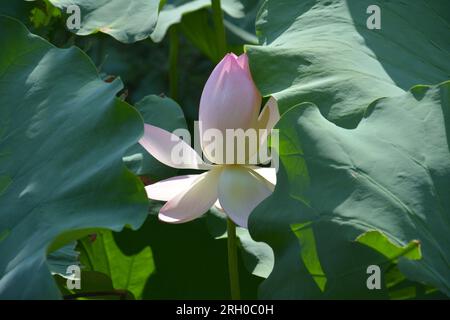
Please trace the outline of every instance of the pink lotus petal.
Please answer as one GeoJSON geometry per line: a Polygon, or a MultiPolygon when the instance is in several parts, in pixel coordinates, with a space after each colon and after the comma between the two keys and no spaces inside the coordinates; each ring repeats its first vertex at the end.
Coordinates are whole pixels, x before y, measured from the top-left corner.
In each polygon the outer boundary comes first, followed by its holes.
{"type": "MultiPolygon", "coordinates": [[[[198,179],[200,175],[185,175],[183,176],[178,176],[174,177],[154,183],[145,187],[146,192],[149,199],[161,201],[168,201],[176,196],[182,192],[188,190],[191,185],[198,179]]],[[[206,173],[200,174],[205,175],[206,173]]]]}
{"type": "MultiPolygon", "coordinates": [[[[226,129],[241,129],[245,130],[256,127],[262,98],[252,79],[249,71],[247,58],[244,54],[238,58],[233,54],[228,54],[224,58],[214,69],[205,85],[200,101],[199,118],[201,139],[207,129],[216,129],[220,131],[225,135],[226,129]]],[[[220,162],[215,159],[214,155],[205,153],[209,160],[216,163],[220,162]]],[[[202,140],[202,147],[208,142],[202,140]]]]}
{"type": "Polygon", "coordinates": [[[211,168],[211,166],[206,164],[194,150],[185,142],[177,136],[165,130],[148,124],[144,124],[144,136],[138,141],[154,158],[170,167],[182,169],[194,169],[207,170],[211,168]],[[183,150],[183,159],[176,159],[181,161],[175,162],[175,160],[172,156],[172,152],[177,146],[179,150],[183,150]]]}
{"type": "Polygon", "coordinates": [[[256,174],[249,169],[239,166],[231,166],[223,169],[219,182],[219,197],[220,203],[228,216],[238,225],[247,228],[248,218],[253,209],[273,192],[273,185],[264,179],[258,174],[256,174]]]}
{"type": "Polygon", "coordinates": [[[248,61],[248,56],[244,53],[245,54],[241,54],[238,58],[237,56],[237,61],[239,65],[243,70],[247,72],[247,74],[252,80],[251,75],[251,74],[248,61]]]}
{"type": "Polygon", "coordinates": [[[160,220],[171,223],[181,223],[190,221],[202,215],[212,207],[218,198],[218,183],[222,168],[215,168],[199,176],[190,187],[188,190],[179,194],[169,201],[160,209],[159,216],[160,220]]]}

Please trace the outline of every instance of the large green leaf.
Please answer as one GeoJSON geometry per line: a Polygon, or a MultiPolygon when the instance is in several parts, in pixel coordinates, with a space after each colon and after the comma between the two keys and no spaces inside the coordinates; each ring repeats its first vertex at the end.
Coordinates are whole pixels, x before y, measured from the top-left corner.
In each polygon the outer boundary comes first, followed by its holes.
{"type": "Polygon", "coordinates": [[[346,0],[265,0],[257,18],[257,33],[262,46],[247,46],[253,76],[263,95],[273,95],[278,99],[282,113],[300,102],[312,102],[318,105],[322,114],[329,120],[347,127],[355,127],[368,104],[382,96],[396,96],[418,84],[430,85],[439,83],[450,78],[450,40],[448,42],[450,2],[446,0],[427,1],[423,0],[410,1],[406,0],[391,1],[375,0],[350,1],[346,0]],[[381,30],[369,30],[365,24],[370,14],[365,13],[370,5],[378,5],[381,9],[381,30]]]}
{"type": "Polygon", "coordinates": [[[259,206],[250,218],[250,230],[255,239],[268,242],[275,251],[275,265],[273,273],[263,285],[261,292],[263,297],[307,298],[318,297],[356,298],[391,295],[388,289],[398,276],[387,270],[398,264],[398,268],[409,280],[435,287],[450,296],[450,199],[448,195],[450,188],[450,81],[434,87],[416,86],[411,91],[396,97],[379,99],[370,105],[356,129],[343,129],[326,120],[316,106],[306,102],[285,113],[278,126],[280,130],[279,152],[282,164],[275,193],[259,206]],[[383,289],[370,291],[366,287],[366,267],[373,264],[382,268],[383,289]]]}
{"type": "MultiPolygon", "coordinates": [[[[151,35],[151,39],[156,42],[161,42],[170,27],[181,22],[183,15],[211,6],[211,0],[192,0],[188,1],[184,0],[170,0],[168,1],[164,1],[164,5],[159,15],[157,24],[154,31],[151,35]]],[[[224,12],[235,18],[241,18],[244,16],[243,7],[239,0],[221,0],[221,6],[224,12]]]]}
{"type": "MultiPolygon", "coordinates": [[[[213,23],[212,15],[209,9],[198,10],[182,16],[182,20],[179,27],[188,40],[203,52],[211,61],[218,63],[223,57],[223,53],[218,46],[216,32],[213,23]]],[[[245,7],[245,17],[234,18],[227,15],[224,21],[224,25],[228,32],[226,36],[228,46],[226,50],[240,55],[243,51],[243,44],[248,43],[254,44],[258,43],[254,28],[255,22],[257,4],[259,0],[246,0],[241,2],[245,7]]]]}
{"type": "Polygon", "coordinates": [[[59,294],[45,259],[47,248],[56,237],[68,241],[83,233],[78,231],[95,226],[120,230],[125,224],[137,228],[145,219],[148,204],[142,183],[124,167],[121,159],[125,151],[139,139],[143,131],[142,121],[136,111],[124,102],[115,98],[116,93],[123,87],[120,81],[105,83],[100,79],[92,62],[78,48],[58,49],[42,39],[29,33],[23,25],[9,18],[0,17],[0,44],[2,48],[0,55],[0,294],[1,298],[57,298],[59,294]],[[70,230],[76,230],[65,237],[59,236],[70,230]]]}
{"type": "MultiPolygon", "coordinates": [[[[158,42],[162,41],[167,31],[172,25],[180,23],[183,15],[211,6],[211,0],[175,0],[171,1],[159,0],[130,0],[126,1],[120,0],[50,0],[52,4],[65,11],[70,5],[77,5],[81,10],[81,28],[74,31],[79,35],[86,35],[98,32],[102,32],[110,35],[121,42],[128,43],[139,41],[150,37],[153,41],[158,42]]],[[[221,0],[222,9],[229,15],[235,18],[240,18],[244,16],[243,7],[239,0],[221,0]]]]}
{"type": "Polygon", "coordinates": [[[127,43],[135,42],[147,38],[153,31],[156,25],[160,0],[58,0],[49,0],[52,4],[66,12],[67,8],[72,5],[76,5],[80,8],[81,16],[81,28],[74,31],[79,35],[86,35],[98,32],[106,33],[118,40],[127,43]]]}

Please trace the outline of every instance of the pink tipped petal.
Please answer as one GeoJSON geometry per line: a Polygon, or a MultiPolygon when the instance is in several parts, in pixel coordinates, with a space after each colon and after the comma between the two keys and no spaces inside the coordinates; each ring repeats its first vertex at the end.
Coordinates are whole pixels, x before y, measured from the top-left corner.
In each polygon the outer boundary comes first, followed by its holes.
{"type": "Polygon", "coordinates": [[[204,163],[197,153],[185,142],[177,136],[165,130],[148,124],[144,124],[144,135],[138,142],[154,157],[159,161],[170,167],[182,169],[194,169],[207,170],[211,168],[211,166],[204,163]],[[180,152],[172,152],[174,151],[178,151],[180,152]],[[171,155],[174,153],[175,156],[171,155]]]}
{"type": "MultiPolygon", "coordinates": [[[[224,58],[216,67],[211,74],[203,90],[200,102],[199,115],[201,138],[204,138],[204,132],[209,129],[217,129],[225,135],[226,129],[247,129],[256,127],[261,101],[261,96],[253,81],[249,72],[247,59],[245,56],[237,57],[232,54],[228,54],[224,58]]],[[[211,161],[216,162],[213,155],[205,153],[211,161]]],[[[202,147],[209,143],[202,140],[202,147]]]]}
{"type": "Polygon", "coordinates": [[[276,169],[274,168],[269,167],[265,168],[260,168],[256,167],[251,169],[256,172],[269,182],[274,186],[276,185],[277,178],[276,173],[276,169]]]}
{"type": "Polygon", "coordinates": [[[273,97],[270,97],[260,114],[258,120],[258,128],[261,129],[265,129],[269,130],[273,129],[277,122],[279,121],[280,117],[277,100],[273,97]]]}
{"type": "Polygon", "coordinates": [[[247,72],[248,75],[251,79],[251,74],[248,61],[248,56],[244,53],[245,54],[241,54],[237,59],[237,61],[240,67],[247,72]]]}
{"type": "MultiPolygon", "coordinates": [[[[163,180],[145,187],[146,192],[149,199],[161,201],[168,201],[187,189],[198,179],[200,175],[185,175],[183,176],[178,176],[163,180]]],[[[206,173],[200,174],[205,175],[206,173]]]]}
{"type": "Polygon", "coordinates": [[[187,190],[177,195],[166,203],[160,210],[159,215],[160,220],[170,223],[181,223],[190,221],[202,215],[210,209],[218,199],[218,184],[220,175],[222,170],[220,168],[216,168],[199,176],[187,190]]]}
{"type": "Polygon", "coordinates": [[[238,225],[246,228],[248,223],[248,218],[253,209],[273,192],[273,186],[259,175],[246,168],[236,166],[223,169],[223,170],[219,183],[219,197],[220,203],[228,216],[238,225]]]}

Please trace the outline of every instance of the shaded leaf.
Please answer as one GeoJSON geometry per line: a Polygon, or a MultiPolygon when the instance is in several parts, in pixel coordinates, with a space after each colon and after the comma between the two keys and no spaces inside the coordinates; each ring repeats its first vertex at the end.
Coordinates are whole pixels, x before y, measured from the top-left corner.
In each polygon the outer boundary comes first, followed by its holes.
{"type": "Polygon", "coordinates": [[[142,40],[148,37],[154,30],[158,16],[159,0],[130,0],[126,1],[120,0],[49,0],[53,5],[59,8],[65,13],[68,7],[75,5],[79,7],[81,12],[81,21],[79,30],[74,30],[77,35],[87,35],[98,32],[106,33],[110,35],[121,42],[130,43],[142,40]]]}
{"type": "MultiPolygon", "coordinates": [[[[151,39],[156,42],[161,42],[170,27],[181,22],[183,15],[211,6],[211,0],[193,0],[191,1],[179,0],[170,1],[166,1],[159,15],[157,24],[154,31],[151,35],[151,39]]],[[[239,0],[221,0],[221,6],[223,11],[233,17],[238,18],[243,18],[243,6],[239,0]]]]}
{"type": "Polygon", "coordinates": [[[99,77],[92,62],[77,48],[57,49],[42,39],[31,34],[16,20],[0,17],[0,44],[2,48],[0,58],[0,177],[9,183],[3,185],[0,197],[0,233],[2,237],[0,244],[0,294],[1,298],[41,299],[58,298],[59,294],[45,259],[47,249],[55,238],[69,231],[91,228],[108,228],[119,230],[128,225],[135,228],[141,225],[146,216],[148,203],[142,183],[124,167],[121,159],[125,151],[139,139],[143,131],[142,122],[136,111],[124,102],[117,100],[114,95],[123,87],[120,81],[105,83],[99,77]]]}
{"type": "Polygon", "coordinates": [[[150,247],[146,247],[135,254],[131,255],[124,254],[117,245],[111,231],[101,231],[96,233],[94,238],[87,237],[81,240],[78,247],[81,253],[80,261],[84,267],[84,270],[99,272],[107,276],[111,279],[113,290],[121,290],[130,291],[136,299],[141,299],[146,282],[155,270],[152,252],[150,247]]]}

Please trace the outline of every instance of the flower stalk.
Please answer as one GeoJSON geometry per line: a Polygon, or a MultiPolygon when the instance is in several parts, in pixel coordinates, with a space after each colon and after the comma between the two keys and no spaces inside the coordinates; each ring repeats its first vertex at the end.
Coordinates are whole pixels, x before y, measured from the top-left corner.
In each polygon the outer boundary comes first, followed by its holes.
{"type": "Polygon", "coordinates": [[[240,288],[239,279],[237,249],[237,245],[236,226],[234,222],[229,218],[227,218],[227,233],[228,255],[228,262],[230,283],[231,299],[234,300],[240,300],[240,288]]]}

